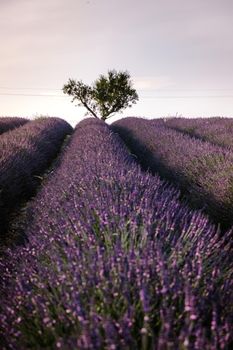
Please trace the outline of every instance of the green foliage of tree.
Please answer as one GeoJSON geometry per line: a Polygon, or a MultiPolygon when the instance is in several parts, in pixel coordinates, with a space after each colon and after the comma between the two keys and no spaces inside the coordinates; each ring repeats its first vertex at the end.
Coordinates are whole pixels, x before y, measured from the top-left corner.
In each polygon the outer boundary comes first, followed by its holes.
{"type": "Polygon", "coordinates": [[[92,86],[88,86],[81,81],[77,81],[73,79],[69,79],[68,83],[63,86],[63,92],[73,97],[72,102],[79,101],[78,106],[84,106],[88,110],[87,114],[90,113],[95,117],[105,120],[113,114],[133,105],[138,99],[138,95],[136,91],[132,86],[129,73],[127,71],[119,72],[115,70],[109,70],[107,76],[102,75],[94,82],[92,86]]]}

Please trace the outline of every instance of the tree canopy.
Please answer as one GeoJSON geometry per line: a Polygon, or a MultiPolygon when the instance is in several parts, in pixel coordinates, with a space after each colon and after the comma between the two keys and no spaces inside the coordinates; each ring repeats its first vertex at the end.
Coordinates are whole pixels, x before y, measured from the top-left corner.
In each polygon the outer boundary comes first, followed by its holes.
{"type": "Polygon", "coordinates": [[[72,102],[77,100],[79,106],[84,106],[87,110],[87,114],[91,113],[95,117],[105,120],[113,114],[133,105],[138,99],[138,95],[136,91],[132,86],[132,83],[130,79],[130,74],[126,71],[117,72],[116,70],[109,70],[107,76],[101,74],[92,86],[85,85],[81,80],[77,81],[73,79],[69,79],[68,83],[63,86],[63,92],[73,97],[72,102]]]}

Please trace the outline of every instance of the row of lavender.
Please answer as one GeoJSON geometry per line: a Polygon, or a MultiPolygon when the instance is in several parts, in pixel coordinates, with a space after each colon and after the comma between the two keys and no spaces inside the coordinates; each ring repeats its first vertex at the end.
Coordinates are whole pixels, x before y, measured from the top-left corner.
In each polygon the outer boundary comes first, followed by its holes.
{"type": "Polygon", "coordinates": [[[172,129],[166,127],[157,120],[145,120],[141,118],[124,118],[112,124],[112,129],[120,134],[145,169],[149,169],[154,172],[158,173],[162,176],[178,185],[189,199],[189,203],[196,208],[202,208],[217,222],[222,223],[223,228],[230,227],[233,223],[233,153],[229,150],[213,144],[194,138],[172,129]]]}
{"type": "Polygon", "coordinates": [[[0,136],[0,234],[3,235],[6,229],[9,216],[14,208],[25,199],[29,198],[34,192],[40,180],[39,176],[46,169],[58,152],[66,135],[72,131],[70,125],[63,120],[58,118],[42,118],[34,121],[31,121],[20,127],[11,131],[6,132],[0,136]]]}
{"type": "Polygon", "coordinates": [[[164,124],[172,128],[186,133],[190,135],[210,142],[221,146],[230,148],[232,151],[233,147],[233,118],[214,117],[215,118],[169,118],[164,120],[164,124]]]}
{"type": "Polygon", "coordinates": [[[29,223],[26,231],[29,241],[25,248],[9,251],[2,261],[0,273],[2,280],[0,314],[0,333],[2,349],[115,349],[225,349],[232,344],[231,332],[232,318],[232,251],[228,234],[220,239],[216,230],[200,212],[192,212],[177,200],[179,193],[156,176],[143,173],[118,136],[111,132],[109,127],[101,121],[93,118],[79,123],[62,157],[60,165],[28,208],[29,223]]]}
{"type": "Polygon", "coordinates": [[[15,117],[0,117],[0,134],[1,134],[7,131],[14,129],[27,123],[29,120],[25,118],[15,117]]]}

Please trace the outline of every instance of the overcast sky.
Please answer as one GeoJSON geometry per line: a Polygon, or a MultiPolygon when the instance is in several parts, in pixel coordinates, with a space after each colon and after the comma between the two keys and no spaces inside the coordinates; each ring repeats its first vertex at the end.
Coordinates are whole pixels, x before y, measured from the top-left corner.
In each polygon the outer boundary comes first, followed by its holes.
{"type": "Polygon", "coordinates": [[[83,118],[86,109],[72,105],[69,98],[60,91],[69,78],[80,79],[90,84],[101,74],[105,74],[109,69],[126,70],[131,74],[133,83],[139,94],[139,101],[133,108],[125,110],[123,114],[116,115],[114,119],[124,116],[162,117],[176,114],[186,116],[233,116],[233,0],[227,0],[88,0],[0,0],[0,103],[2,116],[34,116],[43,114],[62,117],[73,124],[83,118]]]}

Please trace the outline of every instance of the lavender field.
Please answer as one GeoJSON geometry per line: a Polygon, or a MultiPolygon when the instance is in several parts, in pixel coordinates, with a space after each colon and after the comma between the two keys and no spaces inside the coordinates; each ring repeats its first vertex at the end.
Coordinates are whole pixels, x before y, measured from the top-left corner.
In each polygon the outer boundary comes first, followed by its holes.
{"type": "Polygon", "coordinates": [[[149,170],[174,183],[182,192],[187,198],[189,203],[192,207],[200,209],[207,213],[216,224],[220,223],[223,228],[230,228],[233,223],[233,153],[230,147],[231,133],[230,125],[233,124],[233,120],[222,119],[221,130],[219,127],[219,119],[207,120],[184,120],[182,125],[182,119],[161,120],[157,119],[153,120],[145,120],[141,118],[125,118],[115,122],[112,126],[112,130],[119,133],[122,138],[145,170],[149,170]],[[199,134],[193,131],[189,136],[191,125],[198,124],[200,121],[199,134]],[[226,140],[220,144],[216,140],[222,139],[226,140]],[[181,132],[186,129],[185,133],[181,132]]]}
{"type": "Polygon", "coordinates": [[[0,136],[0,222],[2,226],[0,241],[0,349],[22,350],[27,349],[139,349],[224,350],[233,348],[233,231],[233,152],[231,144],[231,119],[184,120],[147,120],[140,118],[124,118],[110,125],[94,118],[86,119],[77,124],[74,130],[63,120],[56,118],[43,118],[35,121],[28,121],[12,130],[5,130],[0,136]],[[24,243],[17,244],[11,231],[11,219],[14,215],[14,229],[25,238],[24,243]]]}
{"type": "Polygon", "coordinates": [[[169,118],[164,120],[164,124],[179,131],[181,131],[190,135],[198,138],[227,148],[228,146],[231,150],[233,147],[233,140],[232,136],[233,130],[233,122],[232,118],[223,118],[217,117],[215,118],[204,118],[202,119],[198,118],[194,119],[174,118],[169,118]]]}

